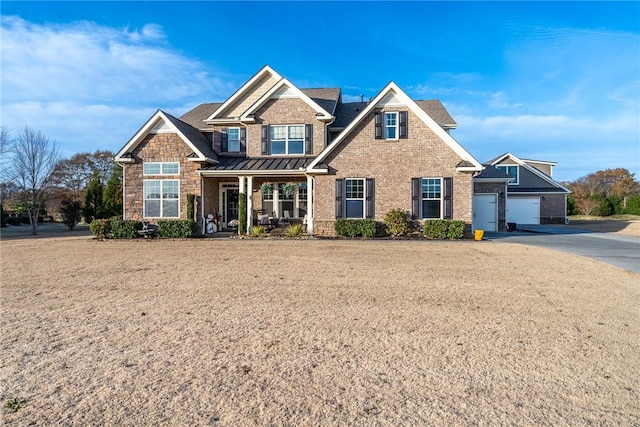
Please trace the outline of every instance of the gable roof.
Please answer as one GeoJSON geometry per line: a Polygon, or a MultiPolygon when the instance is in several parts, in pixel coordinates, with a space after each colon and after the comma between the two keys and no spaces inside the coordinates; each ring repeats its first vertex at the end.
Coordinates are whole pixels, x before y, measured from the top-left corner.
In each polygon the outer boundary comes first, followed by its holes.
{"type": "Polygon", "coordinates": [[[474,180],[495,181],[506,182],[510,180],[511,176],[504,172],[498,169],[494,166],[490,164],[483,164],[483,170],[478,174],[474,176],[474,180]]]}
{"type": "Polygon", "coordinates": [[[337,106],[341,101],[341,88],[309,88],[300,90],[308,96],[315,102],[329,113],[334,114],[337,106]]]}
{"type": "Polygon", "coordinates": [[[317,112],[316,116],[320,120],[328,121],[334,118],[331,113],[330,113],[285,78],[282,78],[245,111],[240,117],[240,121],[254,121],[253,115],[257,109],[263,105],[269,100],[282,94],[282,96],[299,98],[317,112]]]}
{"type": "MultiPolygon", "coordinates": [[[[529,171],[533,174],[547,182],[553,186],[557,188],[562,190],[568,194],[572,192],[550,177],[524,161],[511,153],[507,152],[502,155],[495,158],[489,161],[488,163],[494,166],[501,162],[507,158],[509,158],[515,162],[518,165],[529,171]]],[[[531,191],[534,189],[519,189],[511,188],[510,191],[531,191]]]]}
{"type": "Polygon", "coordinates": [[[250,90],[254,84],[266,76],[270,76],[276,80],[283,79],[277,72],[267,65],[266,65],[261,69],[251,78],[235,92],[223,103],[208,117],[207,116],[206,121],[211,121],[217,118],[220,118],[222,113],[245,93],[250,90]]]}
{"type": "Polygon", "coordinates": [[[156,125],[162,120],[165,126],[171,131],[177,134],[182,140],[186,144],[193,150],[193,154],[189,156],[189,161],[195,161],[217,163],[218,161],[217,154],[213,151],[207,138],[200,132],[192,126],[180,120],[161,110],[157,110],[127,143],[114,157],[116,162],[131,163],[135,161],[131,156],[131,152],[143,141],[145,137],[151,133],[156,125]]]}
{"type": "MultiPolygon", "coordinates": [[[[452,129],[458,126],[439,100],[419,100],[414,102],[423,110],[440,126],[446,129],[452,129]]],[[[331,127],[338,129],[346,127],[370,102],[351,102],[338,104],[335,113],[336,118],[331,127]]]]}
{"type": "Polygon", "coordinates": [[[312,170],[321,162],[338,146],[345,140],[346,136],[350,134],[363,119],[384,99],[388,96],[394,96],[405,105],[417,116],[442,140],[464,161],[470,162],[471,166],[465,164],[458,167],[458,171],[482,171],[482,165],[467,151],[445,130],[428,114],[421,108],[393,82],[390,82],[372,101],[367,104],[338,136],[332,143],[327,146],[313,162],[309,165],[308,169],[312,170]]]}

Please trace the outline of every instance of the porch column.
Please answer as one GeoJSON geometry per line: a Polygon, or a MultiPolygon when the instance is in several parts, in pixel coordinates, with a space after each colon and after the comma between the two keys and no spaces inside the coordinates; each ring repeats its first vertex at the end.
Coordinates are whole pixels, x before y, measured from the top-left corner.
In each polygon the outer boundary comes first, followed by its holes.
{"type": "Polygon", "coordinates": [[[313,204],[313,177],[307,174],[307,232],[309,235],[313,235],[313,211],[314,213],[313,204]]]}
{"type": "MultiPolygon", "coordinates": [[[[246,193],[245,181],[245,177],[243,176],[239,176],[239,193],[242,194],[246,193]]],[[[238,227],[238,232],[239,234],[240,227],[238,227]]],[[[239,218],[239,215],[238,216],[239,218]]]]}
{"type": "Polygon", "coordinates": [[[247,216],[246,221],[247,219],[247,224],[246,229],[248,234],[250,234],[252,230],[253,224],[252,205],[253,183],[253,177],[248,175],[247,180],[247,191],[246,202],[247,216]]]}

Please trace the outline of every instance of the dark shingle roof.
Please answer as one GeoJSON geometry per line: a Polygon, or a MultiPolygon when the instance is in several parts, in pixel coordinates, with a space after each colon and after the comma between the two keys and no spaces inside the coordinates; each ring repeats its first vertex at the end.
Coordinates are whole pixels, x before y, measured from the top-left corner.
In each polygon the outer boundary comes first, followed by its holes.
{"type": "Polygon", "coordinates": [[[223,104],[221,103],[205,103],[197,106],[180,117],[183,122],[187,123],[197,129],[203,129],[211,127],[210,125],[206,125],[203,121],[207,118],[218,108],[223,104]]]}
{"type": "Polygon", "coordinates": [[[218,164],[204,168],[201,170],[222,171],[258,171],[262,170],[269,171],[280,171],[287,170],[296,171],[309,165],[315,159],[306,157],[260,157],[256,158],[234,157],[221,157],[218,164]]]}
{"type": "Polygon", "coordinates": [[[483,168],[482,172],[475,176],[474,178],[485,179],[497,179],[495,178],[504,179],[508,179],[512,178],[506,173],[489,164],[483,164],[483,168]]]}
{"type": "Polygon", "coordinates": [[[166,116],[180,131],[198,150],[203,155],[208,158],[217,160],[217,155],[213,150],[208,139],[199,131],[188,123],[176,118],[165,112],[163,112],[166,116]]]}
{"type": "Polygon", "coordinates": [[[416,100],[416,104],[422,109],[437,123],[442,127],[446,127],[450,128],[456,126],[456,123],[442,104],[439,100],[416,100]]]}
{"type": "Polygon", "coordinates": [[[308,96],[315,102],[328,112],[333,115],[337,105],[341,97],[341,88],[311,88],[309,89],[301,89],[302,92],[308,96]]]}
{"type": "MultiPolygon", "coordinates": [[[[439,126],[446,128],[451,128],[457,125],[439,100],[421,100],[419,101],[415,101],[417,105],[431,117],[439,126]]],[[[338,128],[343,128],[349,125],[361,111],[367,107],[368,103],[366,102],[351,102],[338,104],[335,114],[336,119],[332,126],[338,128]]]]}

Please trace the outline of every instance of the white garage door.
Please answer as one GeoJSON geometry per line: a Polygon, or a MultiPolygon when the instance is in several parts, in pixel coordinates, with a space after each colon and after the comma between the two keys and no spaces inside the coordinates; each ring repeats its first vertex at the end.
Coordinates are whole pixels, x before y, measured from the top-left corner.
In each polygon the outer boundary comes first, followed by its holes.
{"type": "Polygon", "coordinates": [[[473,198],[473,230],[497,231],[497,194],[476,194],[473,198]]]}
{"type": "Polygon", "coordinates": [[[540,224],[540,199],[537,197],[529,197],[525,198],[507,198],[507,209],[506,216],[507,222],[512,222],[518,224],[540,224]]]}

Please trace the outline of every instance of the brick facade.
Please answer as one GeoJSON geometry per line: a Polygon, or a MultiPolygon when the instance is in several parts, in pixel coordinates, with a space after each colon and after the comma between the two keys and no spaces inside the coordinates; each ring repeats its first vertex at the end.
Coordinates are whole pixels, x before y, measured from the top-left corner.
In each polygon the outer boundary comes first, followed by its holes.
{"type": "Polygon", "coordinates": [[[566,216],[566,194],[544,194],[541,198],[540,202],[541,208],[540,220],[542,224],[564,224],[566,216]]]}
{"type": "Polygon", "coordinates": [[[326,176],[319,175],[315,178],[314,201],[314,229],[323,234],[333,234],[333,224],[335,220],[335,179],[340,178],[375,178],[375,219],[381,222],[388,211],[397,208],[411,212],[411,178],[446,177],[453,177],[453,218],[464,221],[470,224],[472,219],[472,174],[456,172],[456,166],[462,159],[420,119],[406,108],[387,108],[380,111],[408,111],[408,138],[395,140],[374,139],[374,114],[365,117],[351,133],[329,156],[324,162],[329,165],[330,175],[326,176]]]}

